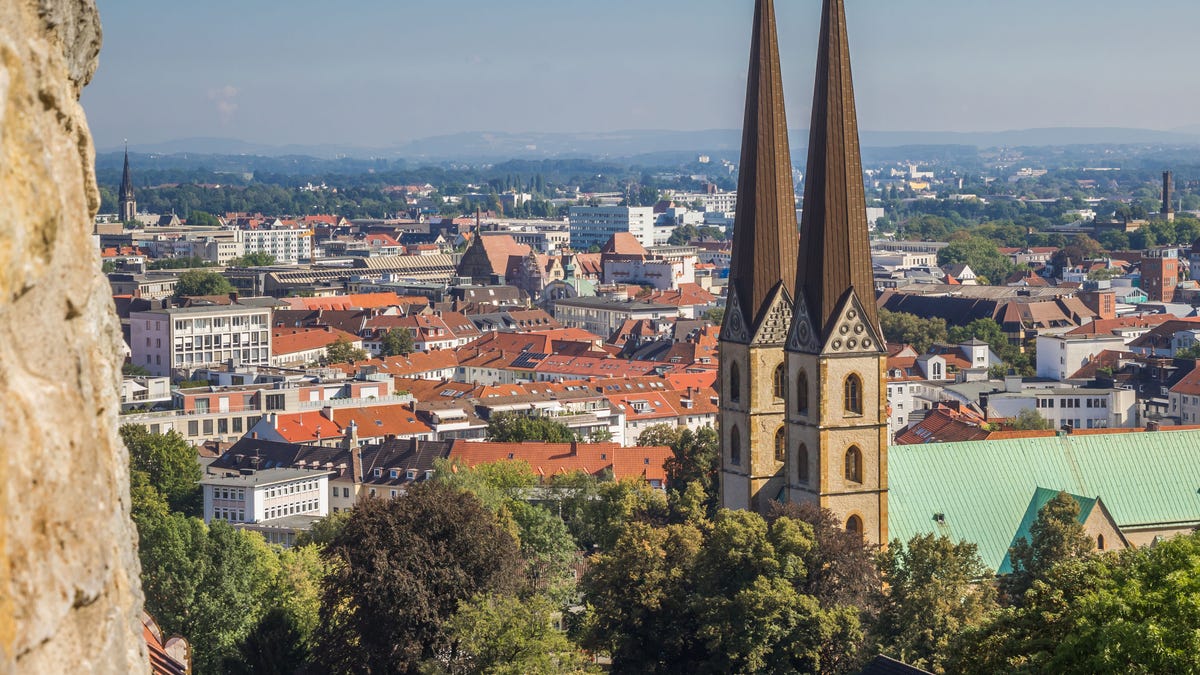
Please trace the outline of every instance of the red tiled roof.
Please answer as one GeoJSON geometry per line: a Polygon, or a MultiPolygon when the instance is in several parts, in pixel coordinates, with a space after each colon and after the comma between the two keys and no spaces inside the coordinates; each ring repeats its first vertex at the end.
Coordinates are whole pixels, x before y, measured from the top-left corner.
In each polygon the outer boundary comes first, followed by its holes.
{"type": "Polygon", "coordinates": [[[512,443],[473,442],[460,440],[455,442],[450,452],[450,460],[458,459],[470,467],[478,465],[512,460],[527,462],[536,474],[545,478],[555,475],[580,471],[597,476],[607,469],[611,470],[615,479],[640,478],[665,482],[666,476],[664,464],[673,454],[670,448],[660,446],[625,448],[613,443],[550,443],[534,442],[512,443]]]}
{"type": "Polygon", "coordinates": [[[427,298],[420,296],[399,296],[394,293],[370,293],[325,297],[301,298],[287,298],[283,300],[294,309],[305,309],[314,310],[318,309],[335,310],[381,308],[396,306],[425,305],[429,302],[427,298]]]}
{"type": "Polygon", "coordinates": [[[636,255],[644,256],[648,254],[647,250],[643,247],[639,240],[630,232],[618,232],[613,234],[609,240],[601,249],[601,254],[636,255]]]}
{"type": "Polygon", "coordinates": [[[1096,320],[1068,331],[1065,335],[1108,335],[1121,328],[1153,328],[1167,321],[1178,319],[1174,315],[1164,314],[1149,315],[1096,320]]]}
{"type": "Polygon", "coordinates": [[[292,354],[327,347],[341,338],[353,344],[361,346],[361,339],[354,335],[331,327],[317,328],[293,328],[277,327],[272,329],[272,355],[292,354]]]}

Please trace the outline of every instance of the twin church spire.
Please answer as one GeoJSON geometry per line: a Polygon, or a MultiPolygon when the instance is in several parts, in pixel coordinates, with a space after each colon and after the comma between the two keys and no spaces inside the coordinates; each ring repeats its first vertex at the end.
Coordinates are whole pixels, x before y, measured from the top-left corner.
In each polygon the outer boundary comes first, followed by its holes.
{"type": "Polygon", "coordinates": [[[730,309],[740,310],[740,316],[727,318],[745,323],[744,337],[752,340],[764,320],[781,284],[792,303],[801,293],[818,336],[825,338],[848,291],[854,288],[872,325],[879,324],[873,301],[873,281],[859,140],[843,0],[824,0],[805,180],[803,219],[797,229],[791,164],[773,0],[756,0],[749,73],[729,287],[730,309]]]}
{"type": "Polygon", "coordinates": [[[803,217],[797,226],[773,0],[756,0],[736,217],[726,314],[721,335],[721,500],[725,507],[768,511],[771,501],[809,502],[831,511],[852,531],[875,543],[886,542],[887,486],[886,371],[884,347],[877,316],[844,0],[824,0],[805,179],[803,217]]]}

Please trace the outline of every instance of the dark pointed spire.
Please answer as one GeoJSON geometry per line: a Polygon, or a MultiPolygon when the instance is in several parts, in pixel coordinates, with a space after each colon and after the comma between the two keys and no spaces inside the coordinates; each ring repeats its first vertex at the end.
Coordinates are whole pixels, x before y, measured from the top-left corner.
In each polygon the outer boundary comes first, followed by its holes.
{"type": "Polygon", "coordinates": [[[860,150],[844,4],[844,0],[824,0],[805,182],[796,293],[802,294],[821,342],[826,338],[844,297],[853,287],[872,326],[878,326],[860,150]]]}
{"type": "Polygon", "coordinates": [[[126,144],[124,159],[123,177],[119,189],[119,199],[123,201],[134,199],[134,193],[127,145],[126,144]]]}
{"type": "Polygon", "coordinates": [[[773,0],[756,0],[748,80],[729,291],[737,294],[736,308],[742,312],[742,320],[752,336],[781,282],[790,295],[789,285],[796,273],[795,252],[799,242],[795,211],[795,200],[773,0]]]}

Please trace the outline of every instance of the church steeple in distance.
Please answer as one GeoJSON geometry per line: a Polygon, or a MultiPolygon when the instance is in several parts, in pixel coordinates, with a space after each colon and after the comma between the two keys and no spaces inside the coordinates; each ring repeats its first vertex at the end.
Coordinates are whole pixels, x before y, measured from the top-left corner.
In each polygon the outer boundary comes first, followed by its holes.
{"type": "Polygon", "coordinates": [[[727,327],[736,322],[745,330],[725,330],[730,340],[746,342],[752,339],[772,304],[781,280],[790,297],[790,282],[796,275],[796,251],[799,244],[791,161],[773,0],[756,0],[748,77],[746,102],[728,295],[729,307],[725,321],[727,327]]]}
{"type": "Polygon", "coordinates": [[[818,58],[805,180],[796,293],[802,293],[819,343],[828,338],[841,304],[851,288],[857,293],[870,326],[878,326],[861,160],[844,0],[825,0],[822,15],[818,58]]]}
{"type": "Polygon", "coordinates": [[[119,189],[119,205],[120,217],[123,222],[128,222],[136,219],[136,203],[129,160],[128,148],[127,144],[125,148],[123,174],[119,189]]]}

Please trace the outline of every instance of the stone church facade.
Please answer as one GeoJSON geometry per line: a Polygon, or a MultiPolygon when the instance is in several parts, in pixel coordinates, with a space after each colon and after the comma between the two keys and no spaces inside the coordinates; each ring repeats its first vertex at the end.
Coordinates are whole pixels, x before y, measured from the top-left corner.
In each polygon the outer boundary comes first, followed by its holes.
{"type": "Polygon", "coordinates": [[[868,543],[887,542],[887,476],[886,353],[876,311],[855,107],[843,0],[824,1],[805,186],[803,221],[796,225],[773,0],[758,0],[755,14],[737,211],[726,317],[721,336],[721,436],[722,444],[721,497],[724,507],[767,511],[772,501],[812,502],[831,510],[849,530],[859,532],[868,543]]]}

